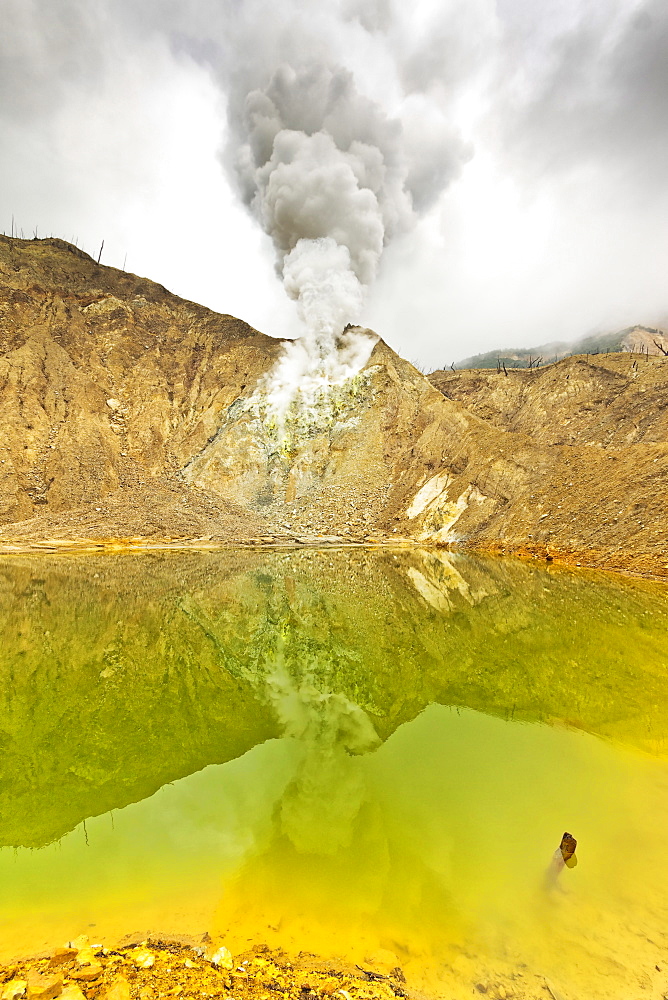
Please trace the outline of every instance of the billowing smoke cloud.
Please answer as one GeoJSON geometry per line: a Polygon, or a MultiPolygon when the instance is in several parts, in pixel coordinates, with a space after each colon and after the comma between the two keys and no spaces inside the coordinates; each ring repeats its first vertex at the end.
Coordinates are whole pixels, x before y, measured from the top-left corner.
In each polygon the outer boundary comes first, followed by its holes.
{"type": "MultiPolygon", "coordinates": [[[[398,234],[409,230],[459,167],[464,147],[452,133],[437,129],[416,145],[420,163],[407,143],[404,123],[358,90],[352,71],[324,60],[298,65],[283,62],[254,87],[248,74],[239,74],[232,84],[229,105],[230,135],[227,162],[246,205],[273,241],[286,293],[296,301],[306,332],[299,345],[287,351],[276,374],[282,408],[290,404],[290,384],[306,392],[347,378],[366,362],[375,341],[361,332],[342,335],[345,325],[357,322],[364,302],[364,291],[376,276],[384,247],[398,234]],[[240,76],[249,82],[240,87],[240,76]]],[[[271,20],[264,29],[256,22],[257,30],[276,30],[271,20]]]]}
{"type": "Polygon", "coordinates": [[[240,121],[242,136],[233,164],[238,171],[244,198],[273,240],[280,260],[302,239],[331,238],[348,248],[353,272],[366,285],[373,280],[384,243],[397,231],[410,225],[413,214],[412,193],[407,183],[407,159],[402,153],[402,126],[398,120],[389,120],[380,107],[357,93],[351,72],[318,66],[297,70],[284,65],[275,72],[264,90],[255,89],[246,96],[240,121]]]}

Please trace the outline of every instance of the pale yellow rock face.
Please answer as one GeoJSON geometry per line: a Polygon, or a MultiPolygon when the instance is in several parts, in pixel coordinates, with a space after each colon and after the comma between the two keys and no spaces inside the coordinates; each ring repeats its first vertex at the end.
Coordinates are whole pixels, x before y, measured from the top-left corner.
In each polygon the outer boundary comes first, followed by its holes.
{"type": "Polygon", "coordinates": [[[668,356],[636,361],[628,354],[596,360],[571,358],[538,372],[442,372],[426,378],[379,340],[362,372],[332,391],[313,412],[296,411],[278,425],[263,388],[283,346],[236,319],[180,299],[153,282],[101,265],[61,240],[16,240],[0,236],[0,546],[134,544],[220,544],[327,540],[419,542],[428,545],[460,545],[668,576],[664,509],[668,496],[668,356]]]}
{"type": "Polygon", "coordinates": [[[54,974],[47,974],[39,972],[33,972],[28,975],[26,995],[29,1000],[53,1000],[62,993],[63,985],[63,979],[62,975],[54,974]]]}
{"type": "Polygon", "coordinates": [[[105,1000],[130,1000],[131,992],[128,980],[123,976],[119,976],[107,987],[104,994],[105,1000]]]}
{"type": "Polygon", "coordinates": [[[3,1000],[16,1000],[16,998],[25,996],[27,988],[27,980],[13,979],[3,986],[2,992],[0,995],[3,1000]]]}
{"type": "MultiPolygon", "coordinates": [[[[79,986],[74,983],[67,983],[63,988],[62,992],[60,995],[60,1000],[85,1000],[85,995],[79,986]]],[[[129,990],[128,993],[128,997],[120,997],[114,999],[116,1000],[129,1000],[129,990]]]]}

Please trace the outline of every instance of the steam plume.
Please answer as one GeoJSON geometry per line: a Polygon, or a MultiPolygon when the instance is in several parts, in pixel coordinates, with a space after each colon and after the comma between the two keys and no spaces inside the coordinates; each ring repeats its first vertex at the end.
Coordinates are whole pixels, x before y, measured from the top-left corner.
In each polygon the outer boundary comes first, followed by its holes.
{"type": "Polygon", "coordinates": [[[305,65],[283,62],[261,81],[241,71],[231,84],[229,101],[230,137],[227,161],[247,206],[274,242],[277,269],[288,295],[295,300],[307,333],[296,345],[290,345],[271,380],[282,410],[289,406],[297,385],[312,396],[315,387],[344,380],[366,363],[374,341],[360,330],[342,335],[344,326],[357,322],[362,311],[365,289],[375,279],[384,246],[396,235],[407,230],[416,222],[418,205],[424,211],[453,174],[453,144],[459,156],[462,147],[440,130],[431,130],[432,141],[421,138],[411,150],[406,143],[406,130],[399,117],[390,117],[380,105],[359,92],[352,72],[325,59],[305,65]]]}

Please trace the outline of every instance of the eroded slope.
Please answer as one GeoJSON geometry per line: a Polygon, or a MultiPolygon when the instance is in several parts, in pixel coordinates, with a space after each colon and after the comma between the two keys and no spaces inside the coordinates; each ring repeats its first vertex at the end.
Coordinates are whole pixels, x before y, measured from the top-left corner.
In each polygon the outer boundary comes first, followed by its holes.
{"type": "Polygon", "coordinates": [[[230,512],[215,496],[189,495],[185,512],[180,507],[183,496],[174,494],[174,474],[215,431],[221,413],[270,365],[279,345],[233,317],[221,316],[171,295],[162,286],[112,268],[101,267],[81,251],[59,240],[22,241],[0,238],[0,521],[16,523],[47,512],[61,514],[84,505],[82,516],[94,533],[101,500],[113,499],[115,521],[126,522],[124,534],[201,534],[207,518],[230,528],[230,512]]]}
{"type": "Polygon", "coordinates": [[[530,475],[520,483],[518,476],[503,464],[492,461],[481,485],[483,492],[505,498],[505,511],[500,519],[498,510],[488,524],[473,527],[470,542],[493,550],[538,552],[580,561],[664,575],[667,571],[665,510],[668,499],[668,357],[618,354],[568,358],[546,368],[535,370],[433,372],[428,378],[444,395],[503,432],[507,440],[525,441],[528,435],[538,458],[530,475]]]}

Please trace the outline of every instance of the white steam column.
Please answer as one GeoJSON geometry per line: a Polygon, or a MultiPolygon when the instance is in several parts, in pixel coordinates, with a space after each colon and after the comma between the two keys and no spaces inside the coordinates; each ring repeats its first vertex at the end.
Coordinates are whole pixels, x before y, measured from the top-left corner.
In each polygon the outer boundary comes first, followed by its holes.
{"type": "MultiPolygon", "coordinates": [[[[267,69],[238,67],[230,85],[228,108],[230,131],[228,162],[247,206],[273,241],[277,257],[277,268],[289,296],[296,300],[305,331],[299,340],[290,344],[264,386],[276,411],[284,413],[296,401],[309,402],[330,385],[338,385],[361,370],[373,347],[373,339],[359,330],[343,331],[360,317],[366,287],[374,280],[384,247],[396,234],[409,229],[417,221],[416,206],[425,209],[455,172],[452,133],[425,129],[426,140],[408,144],[401,119],[389,117],[379,105],[358,92],[351,71],[324,61],[295,64],[294,44],[289,59],[258,85],[267,69]]],[[[260,20],[253,26],[260,37],[267,29],[260,20]]]]}

